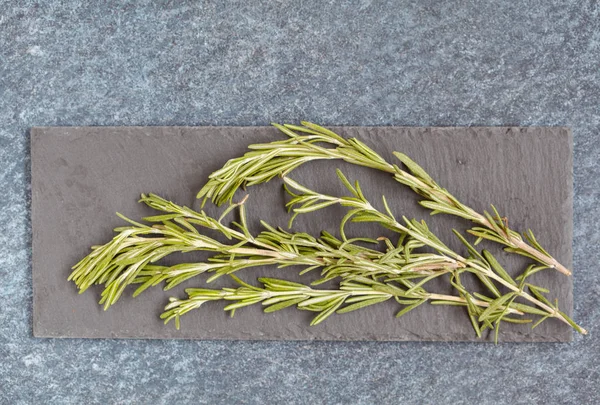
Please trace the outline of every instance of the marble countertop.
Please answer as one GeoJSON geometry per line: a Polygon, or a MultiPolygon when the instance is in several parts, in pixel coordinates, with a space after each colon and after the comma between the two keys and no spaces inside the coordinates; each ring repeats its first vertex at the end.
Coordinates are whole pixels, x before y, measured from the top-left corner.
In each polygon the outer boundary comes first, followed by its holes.
{"type": "Polygon", "coordinates": [[[600,5],[587,1],[479,2],[394,2],[358,1],[332,2],[283,1],[267,2],[179,2],[165,6],[148,1],[112,3],[74,1],[0,1],[0,244],[0,404],[58,403],[163,403],[228,404],[297,403],[358,404],[391,403],[600,403],[600,286],[599,220],[600,209],[600,5]],[[296,122],[302,118],[329,125],[558,125],[571,127],[574,135],[574,267],[575,319],[591,333],[568,344],[380,343],[179,341],[40,339],[32,338],[32,315],[29,129],[34,126],[81,125],[265,125],[272,121],[296,122]]]}

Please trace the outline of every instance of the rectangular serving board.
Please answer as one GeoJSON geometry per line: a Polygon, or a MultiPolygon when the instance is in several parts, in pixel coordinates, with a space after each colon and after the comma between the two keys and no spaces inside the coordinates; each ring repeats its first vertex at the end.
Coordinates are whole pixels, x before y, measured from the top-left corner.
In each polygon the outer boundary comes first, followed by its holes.
{"type": "MultiPolygon", "coordinates": [[[[199,208],[195,195],[211,173],[222,166],[228,159],[242,155],[249,144],[286,138],[273,127],[40,127],[31,129],[33,268],[33,333],[35,337],[290,340],[393,340],[471,341],[477,339],[463,308],[424,305],[397,320],[394,316],[400,306],[392,301],[331,318],[316,327],[308,326],[313,313],[292,308],[265,315],[259,305],[237,311],[232,319],[223,310],[223,303],[210,303],[182,318],[181,331],[163,323],[158,317],[170,296],[184,297],[183,288],[206,285],[206,277],[199,277],[169,291],[154,287],[133,300],[130,288],[118,303],[106,312],[99,306],[100,288],[92,288],[80,296],[74,284],[67,281],[71,266],[88,253],[91,245],[103,244],[113,237],[113,228],[125,224],[114,214],[118,212],[137,220],[154,212],[137,201],[141,193],[153,192],[180,204],[199,208]]],[[[403,127],[334,127],[342,136],[360,138],[392,163],[394,149],[408,154],[461,201],[482,212],[494,203],[515,230],[533,229],[544,247],[569,268],[572,264],[572,134],[567,127],[457,127],[435,128],[403,127]]],[[[426,219],[434,232],[451,247],[465,251],[450,230],[466,230],[470,225],[463,219],[440,215],[432,217],[417,204],[418,196],[386,174],[337,161],[323,161],[307,164],[292,173],[291,177],[318,191],[338,194],[344,191],[334,172],[339,167],[351,179],[359,179],[367,197],[381,208],[381,194],[385,195],[396,215],[426,219]]],[[[280,178],[248,189],[247,211],[252,229],[260,231],[259,219],[284,228],[288,220],[280,178]]],[[[532,331],[527,325],[505,325],[500,334],[501,341],[571,341],[570,327],[551,319],[532,331]]],[[[345,210],[333,206],[323,212],[298,217],[293,229],[317,235],[322,229],[335,233],[345,210]]],[[[535,276],[535,282],[549,288],[568,314],[572,313],[572,279],[548,270],[535,276]]],[[[253,284],[258,276],[270,276],[305,282],[315,279],[319,274],[298,275],[298,269],[265,268],[242,271],[238,275],[253,284]]],[[[504,253],[492,243],[483,243],[513,275],[523,271],[529,261],[504,253]]],[[[350,234],[373,237],[393,235],[373,225],[353,225],[350,234]]],[[[202,260],[208,256],[190,253],[172,258],[172,262],[202,260]]],[[[446,280],[431,286],[439,292],[451,293],[446,280]]],[[[215,287],[234,285],[224,277],[211,284],[215,287]]],[[[207,204],[207,212],[216,213],[220,210],[207,204]]],[[[482,341],[493,339],[487,334],[482,341]]]]}

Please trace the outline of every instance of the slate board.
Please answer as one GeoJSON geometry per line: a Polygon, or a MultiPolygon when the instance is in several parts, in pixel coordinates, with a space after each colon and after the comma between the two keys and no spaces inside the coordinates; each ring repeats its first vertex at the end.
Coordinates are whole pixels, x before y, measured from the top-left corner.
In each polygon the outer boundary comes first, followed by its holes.
{"type": "MultiPolygon", "coordinates": [[[[307,326],[313,313],[291,309],[264,315],[259,306],[239,310],[233,319],[225,314],[220,303],[210,303],[183,318],[180,332],[172,324],[164,326],[158,317],[169,296],[183,296],[184,287],[205,285],[202,276],[166,293],[157,287],[134,299],[128,293],[106,313],[97,303],[101,290],[93,288],[81,296],[67,278],[71,266],[88,253],[91,245],[106,243],[113,236],[112,229],[124,223],[114,215],[118,211],[135,220],[154,211],[136,202],[141,192],[154,192],[183,205],[199,206],[194,197],[210,173],[230,159],[244,153],[248,144],[284,138],[272,127],[52,127],[31,129],[33,261],[33,333],[35,337],[96,338],[145,338],[333,340],[477,340],[462,307],[423,306],[399,319],[393,318],[399,307],[393,301],[332,318],[315,327],[307,326]]],[[[482,212],[493,202],[515,230],[535,229],[541,243],[569,268],[572,264],[572,138],[569,128],[472,127],[468,128],[345,127],[336,129],[344,136],[357,136],[393,162],[392,150],[406,152],[463,202],[482,212]]],[[[418,196],[383,173],[338,161],[308,163],[290,176],[317,190],[335,194],[343,191],[335,175],[335,167],[341,168],[349,178],[361,180],[366,195],[380,206],[380,194],[385,194],[393,210],[400,215],[426,219],[433,230],[451,247],[463,250],[450,229],[468,229],[466,221],[448,216],[431,216],[416,204],[418,196]]],[[[273,225],[286,226],[288,216],[282,206],[285,199],[279,179],[249,189],[248,212],[253,230],[259,230],[259,218],[273,225]]],[[[527,325],[506,325],[500,334],[503,341],[571,341],[571,329],[552,319],[532,331],[527,325]]],[[[299,217],[294,229],[317,234],[323,229],[335,232],[344,211],[337,206],[320,213],[299,217]]],[[[550,271],[537,274],[534,281],[551,289],[567,313],[572,313],[572,279],[550,271]]],[[[238,274],[250,282],[263,275],[308,282],[317,275],[298,276],[295,269],[255,269],[238,274]]],[[[528,261],[501,252],[494,244],[486,244],[513,275],[523,270],[528,261]]],[[[352,227],[354,234],[375,237],[388,234],[375,226],[352,227]]],[[[202,254],[189,254],[172,260],[194,261],[207,257],[202,254]]],[[[451,292],[443,281],[432,287],[440,292],[451,292]]],[[[232,284],[223,278],[212,284],[216,287],[232,284]]],[[[208,212],[219,212],[210,206],[208,212]]]]}

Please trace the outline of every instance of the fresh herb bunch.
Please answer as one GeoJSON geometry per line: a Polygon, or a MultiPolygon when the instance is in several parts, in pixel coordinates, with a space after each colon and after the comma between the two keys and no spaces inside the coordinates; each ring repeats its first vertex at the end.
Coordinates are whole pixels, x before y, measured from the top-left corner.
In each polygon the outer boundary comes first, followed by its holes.
{"type": "Polygon", "coordinates": [[[548,290],[527,282],[530,276],[545,269],[554,268],[566,274],[571,274],[543,249],[530,231],[522,237],[511,229],[492,205],[494,215],[477,213],[457,200],[446,190],[437,185],[423,169],[403,154],[394,152],[409,171],[388,163],[358,139],[345,139],[327,129],[305,122],[303,126],[275,125],[291,138],[287,140],[250,146],[254,150],[239,158],[228,161],[223,168],[213,174],[197,196],[212,200],[217,204],[231,202],[219,218],[173,203],[153,194],[142,195],[141,201],[162,214],[143,218],[149,224],[133,221],[119,214],[130,225],[116,228],[117,235],[106,244],[92,247],[92,252],[75,265],[69,279],[75,282],[81,293],[93,285],[103,285],[100,303],[107,309],[116,303],[129,285],[137,285],[134,297],[151,287],[163,285],[166,290],[204,273],[212,273],[207,282],[228,274],[240,287],[219,289],[189,288],[185,299],[171,298],[161,317],[167,322],[173,320],[179,329],[181,316],[209,301],[228,301],[225,309],[233,314],[236,309],[260,303],[270,312],[290,307],[318,312],[310,325],[316,325],[335,313],[341,314],[393,299],[402,306],[396,316],[401,316],[426,302],[436,305],[458,305],[464,307],[478,337],[487,329],[494,330],[496,342],[501,322],[530,323],[532,315],[538,317],[532,328],[549,318],[556,318],[583,334],[588,333],[544,296],[548,290]],[[468,231],[477,237],[475,245],[484,238],[506,245],[506,250],[537,260],[519,276],[513,279],[488,250],[479,251],[459,233],[454,232],[469,252],[466,257],[451,249],[429,230],[425,222],[406,218],[396,219],[383,196],[384,212],[376,209],[365,197],[358,182],[352,183],[338,170],[338,177],[351,195],[331,196],[316,192],[285,176],[304,162],[318,159],[339,159],[391,173],[396,180],[410,187],[426,199],[420,203],[435,213],[447,213],[466,218],[480,225],[468,231]],[[263,230],[255,236],[247,226],[245,205],[248,195],[238,203],[231,203],[237,188],[268,181],[278,175],[283,176],[284,186],[291,198],[286,207],[292,212],[289,228],[297,215],[316,211],[332,205],[340,205],[350,209],[340,223],[339,239],[324,230],[318,239],[306,233],[289,232],[262,222],[263,230]],[[301,274],[319,270],[321,275],[310,286],[281,279],[260,278],[261,288],[247,284],[234,274],[244,269],[257,266],[302,267],[301,274]],[[373,222],[395,232],[396,242],[386,238],[346,238],[345,227],[348,222],[373,222]],[[207,261],[164,266],[157,263],[174,252],[206,251],[214,254],[207,261]],[[428,291],[429,282],[437,278],[447,279],[455,294],[439,294],[428,291]],[[471,291],[461,282],[465,274],[472,274],[481,281],[485,293],[471,291]],[[312,287],[334,280],[338,282],[338,288],[325,290],[312,287]],[[239,220],[227,226],[224,221],[231,212],[238,212],[239,220]],[[228,241],[223,242],[206,235],[204,231],[215,231],[228,241]]]}
{"type": "Polygon", "coordinates": [[[375,169],[389,173],[399,182],[407,186],[425,199],[419,204],[431,210],[432,215],[442,213],[458,216],[471,221],[477,225],[467,232],[477,237],[476,245],[484,238],[504,245],[506,250],[535,260],[566,275],[570,275],[571,271],[557,261],[539,244],[531,230],[521,235],[509,228],[507,219],[499,214],[495,207],[491,206],[493,214],[486,211],[482,214],[463,204],[445,189],[438,185],[422,168],[402,152],[393,153],[408,170],[403,170],[398,165],[387,162],[382,157],[361,141],[355,138],[346,139],[330,130],[309,122],[302,122],[302,126],[272,124],[289,137],[289,139],[275,142],[250,145],[251,151],[240,157],[229,160],[221,169],[210,175],[209,180],[198,194],[198,198],[211,199],[217,206],[231,200],[238,188],[266,182],[277,176],[285,176],[301,165],[310,161],[328,159],[341,159],[350,163],[375,169]]]}

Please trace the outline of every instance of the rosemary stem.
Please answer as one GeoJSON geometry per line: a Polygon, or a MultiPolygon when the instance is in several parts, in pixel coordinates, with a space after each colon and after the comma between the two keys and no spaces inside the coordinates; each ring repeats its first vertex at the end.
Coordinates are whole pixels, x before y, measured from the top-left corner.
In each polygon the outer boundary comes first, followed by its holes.
{"type": "MultiPolygon", "coordinates": [[[[222,300],[232,302],[223,309],[233,313],[236,309],[260,303],[265,307],[265,312],[273,312],[295,304],[296,308],[319,312],[310,325],[316,325],[335,312],[342,314],[367,306],[384,302],[393,297],[400,303],[406,305],[396,316],[400,316],[429,300],[433,300],[446,303],[450,302],[466,305],[472,305],[487,308],[492,304],[481,300],[472,299],[468,302],[465,298],[450,295],[426,293],[422,290],[418,291],[404,290],[387,283],[383,283],[364,277],[359,277],[354,281],[345,280],[340,283],[340,288],[335,290],[317,290],[305,285],[284,280],[265,278],[258,278],[264,287],[256,287],[246,283],[236,277],[231,277],[241,286],[235,289],[225,288],[216,290],[206,289],[187,289],[188,299],[181,300],[172,297],[161,317],[166,323],[173,319],[179,329],[179,317],[190,311],[198,308],[206,302],[222,300]]],[[[499,307],[506,314],[525,315],[516,308],[510,308],[510,303],[499,307]]]]}

